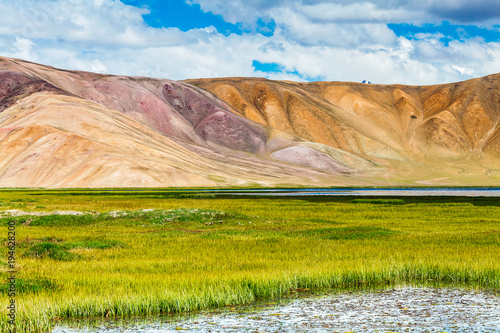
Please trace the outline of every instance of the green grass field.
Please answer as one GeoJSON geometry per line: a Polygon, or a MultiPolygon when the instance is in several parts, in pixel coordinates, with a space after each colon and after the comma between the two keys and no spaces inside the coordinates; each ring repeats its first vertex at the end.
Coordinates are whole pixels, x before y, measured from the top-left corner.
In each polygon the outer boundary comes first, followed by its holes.
{"type": "Polygon", "coordinates": [[[1,264],[4,284],[0,288],[2,307],[1,331],[9,331],[6,307],[9,303],[7,278],[7,226],[9,221],[16,221],[17,311],[17,332],[47,332],[60,319],[70,317],[109,317],[186,311],[248,303],[256,300],[283,296],[305,289],[364,289],[389,287],[397,285],[446,286],[500,290],[500,200],[495,198],[370,198],[326,197],[309,198],[285,197],[222,197],[170,191],[60,191],[0,190],[0,212],[16,209],[28,212],[79,211],[85,215],[60,215],[5,217],[0,219],[3,242],[1,264]]]}

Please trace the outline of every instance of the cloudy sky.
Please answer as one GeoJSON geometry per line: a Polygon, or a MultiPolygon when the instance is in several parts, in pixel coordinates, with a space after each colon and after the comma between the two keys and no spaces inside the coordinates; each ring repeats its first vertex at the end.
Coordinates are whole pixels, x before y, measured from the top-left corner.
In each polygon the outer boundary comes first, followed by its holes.
{"type": "Polygon", "coordinates": [[[357,81],[368,80],[374,83],[430,84],[458,81],[500,72],[500,0],[192,0],[0,0],[0,55],[19,58],[63,68],[116,74],[147,76],[175,79],[234,76],[253,76],[300,81],[328,80],[357,81]]]}

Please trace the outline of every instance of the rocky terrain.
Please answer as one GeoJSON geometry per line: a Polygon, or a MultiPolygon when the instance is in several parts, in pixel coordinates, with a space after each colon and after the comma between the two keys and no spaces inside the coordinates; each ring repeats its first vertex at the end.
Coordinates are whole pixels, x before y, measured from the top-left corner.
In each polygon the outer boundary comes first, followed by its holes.
{"type": "Polygon", "coordinates": [[[231,186],[458,185],[500,185],[500,74],[457,83],[422,87],[341,82],[322,82],[300,83],[252,78],[230,78],[177,81],[138,77],[115,76],[57,69],[16,59],[0,57],[0,187],[156,187],[231,186]]]}

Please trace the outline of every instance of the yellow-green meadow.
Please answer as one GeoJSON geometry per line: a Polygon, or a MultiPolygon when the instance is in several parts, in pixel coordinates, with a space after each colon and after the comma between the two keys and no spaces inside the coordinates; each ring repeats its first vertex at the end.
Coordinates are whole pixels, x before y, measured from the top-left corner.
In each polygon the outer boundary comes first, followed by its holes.
{"type": "MultiPolygon", "coordinates": [[[[254,197],[218,196],[167,191],[0,190],[0,211],[3,241],[1,265],[4,283],[1,295],[2,304],[8,305],[8,221],[14,221],[16,226],[16,319],[18,332],[47,332],[58,319],[70,317],[109,317],[176,312],[248,303],[255,300],[283,296],[305,288],[334,290],[381,288],[398,285],[447,286],[495,290],[500,288],[500,200],[495,198],[368,198],[338,197],[254,197]]],[[[7,306],[2,306],[2,331],[9,331],[7,306]]]]}

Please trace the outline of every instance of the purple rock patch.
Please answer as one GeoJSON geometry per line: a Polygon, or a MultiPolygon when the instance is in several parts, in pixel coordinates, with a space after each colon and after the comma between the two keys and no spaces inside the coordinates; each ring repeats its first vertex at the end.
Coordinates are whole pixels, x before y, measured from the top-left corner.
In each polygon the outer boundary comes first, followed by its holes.
{"type": "Polygon", "coordinates": [[[263,148],[266,141],[266,137],[264,132],[257,131],[236,116],[225,111],[220,110],[204,120],[196,129],[199,134],[206,140],[225,146],[232,149],[254,153],[259,153],[263,148]]]}
{"type": "Polygon", "coordinates": [[[189,87],[173,83],[164,85],[163,93],[168,103],[181,115],[192,124],[198,134],[206,141],[218,144],[232,149],[254,153],[261,152],[267,139],[265,130],[245,119],[234,114],[228,110],[226,110],[204,95],[189,87]]]}
{"type": "Polygon", "coordinates": [[[8,71],[0,72],[0,112],[10,107],[21,97],[25,97],[38,92],[45,91],[57,92],[64,94],[68,94],[68,93],[45,81],[30,77],[26,75],[8,71]]]}
{"type": "Polygon", "coordinates": [[[328,155],[305,146],[295,146],[287,148],[275,152],[271,154],[271,157],[276,160],[319,170],[334,174],[343,173],[350,173],[353,171],[341,162],[336,161],[328,155]]]}
{"type": "Polygon", "coordinates": [[[171,84],[165,84],[163,91],[166,101],[181,115],[193,125],[193,127],[197,127],[203,120],[221,109],[203,95],[186,87],[173,83],[171,84]]]}

